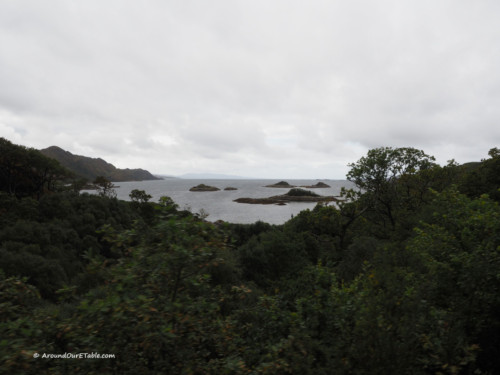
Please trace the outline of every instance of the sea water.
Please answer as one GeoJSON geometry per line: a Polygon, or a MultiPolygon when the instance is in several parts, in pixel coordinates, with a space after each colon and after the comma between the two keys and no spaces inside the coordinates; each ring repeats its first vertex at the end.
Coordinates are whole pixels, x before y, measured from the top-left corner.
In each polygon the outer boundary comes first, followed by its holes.
{"type": "MultiPolygon", "coordinates": [[[[130,200],[129,194],[134,189],[143,190],[153,197],[151,201],[157,202],[161,196],[169,196],[182,209],[187,209],[194,213],[201,213],[208,214],[205,220],[214,221],[221,220],[233,223],[253,223],[259,220],[272,224],[282,224],[303,210],[315,208],[316,203],[300,202],[290,202],[283,206],[273,204],[269,205],[234,203],[235,199],[244,197],[255,198],[264,198],[287,193],[290,188],[270,188],[264,186],[280,182],[276,180],[266,180],[254,179],[250,180],[236,179],[232,180],[212,179],[188,179],[168,178],[163,180],[130,182],[116,182],[117,199],[130,200]],[[190,192],[189,188],[202,184],[216,187],[222,190],[213,192],[190,192]],[[227,187],[232,187],[238,190],[223,190],[227,187]]],[[[322,188],[308,189],[320,195],[327,196],[339,196],[342,187],[351,188],[354,184],[345,180],[291,180],[286,180],[290,185],[301,186],[307,186],[314,185],[320,181],[330,185],[330,188],[322,188]]]]}

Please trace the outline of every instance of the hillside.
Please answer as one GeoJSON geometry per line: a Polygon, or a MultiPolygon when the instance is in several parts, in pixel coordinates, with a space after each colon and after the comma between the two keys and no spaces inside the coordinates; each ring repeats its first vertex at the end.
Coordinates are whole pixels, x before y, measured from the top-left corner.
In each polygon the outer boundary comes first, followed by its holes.
{"type": "Polygon", "coordinates": [[[154,176],[146,170],[140,169],[120,169],[100,158],[93,158],[79,155],[75,155],[56,146],[52,146],[48,148],[39,151],[46,156],[57,160],[63,166],[72,171],[76,174],[92,182],[97,176],[103,176],[110,180],[115,182],[126,181],[157,180],[160,178],[154,176]]]}

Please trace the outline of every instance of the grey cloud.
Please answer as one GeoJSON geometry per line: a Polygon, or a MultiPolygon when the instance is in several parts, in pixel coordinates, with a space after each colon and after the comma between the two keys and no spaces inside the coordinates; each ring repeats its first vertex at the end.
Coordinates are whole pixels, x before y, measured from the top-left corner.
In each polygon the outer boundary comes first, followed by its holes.
{"type": "Polygon", "coordinates": [[[218,0],[214,2],[113,1],[104,3],[93,0],[82,2],[55,1],[49,6],[32,0],[0,3],[0,132],[28,146],[44,147],[54,143],[69,150],[105,158],[122,167],[144,167],[159,173],[209,172],[271,177],[289,172],[295,177],[344,177],[347,163],[359,159],[369,148],[383,145],[420,147],[443,162],[453,157],[460,161],[478,160],[500,142],[498,127],[500,90],[499,14],[500,3],[490,0],[472,3],[465,1],[418,2],[370,1],[343,2],[319,1],[307,4],[299,0],[255,1],[249,3],[218,0]]]}

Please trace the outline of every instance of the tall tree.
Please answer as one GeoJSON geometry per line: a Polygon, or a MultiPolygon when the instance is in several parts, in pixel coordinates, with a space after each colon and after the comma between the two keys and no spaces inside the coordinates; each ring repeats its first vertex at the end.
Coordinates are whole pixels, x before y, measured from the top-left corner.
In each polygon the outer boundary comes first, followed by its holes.
{"type": "Polygon", "coordinates": [[[396,224],[396,210],[402,205],[409,207],[417,204],[423,193],[428,189],[431,179],[427,177],[424,172],[439,167],[434,163],[435,158],[426,154],[422,151],[410,147],[402,148],[383,147],[369,150],[366,156],[354,163],[348,164],[351,168],[347,175],[347,179],[355,183],[357,187],[364,192],[363,197],[369,206],[394,228],[396,224]]]}
{"type": "Polygon", "coordinates": [[[94,180],[94,184],[96,187],[100,196],[108,197],[111,198],[115,198],[116,196],[116,192],[114,189],[115,185],[113,183],[103,176],[99,176],[94,180]]]}

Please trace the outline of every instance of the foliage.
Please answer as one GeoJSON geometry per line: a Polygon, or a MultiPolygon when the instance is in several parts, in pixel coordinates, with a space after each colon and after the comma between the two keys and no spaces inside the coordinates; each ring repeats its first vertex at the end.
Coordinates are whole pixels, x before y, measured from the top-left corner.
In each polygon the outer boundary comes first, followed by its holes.
{"type": "Polygon", "coordinates": [[[131,205],[138,213],[147,223],[152,223],[155,215],[154,210],[154,206],[147,202],[153,197],[148,194],[143,190],[133,189],[129,195],[131,199],[131,205]]]}
{"type": "Polygon", "coordinates": [[[359,190],[344,190],[335,205],[318,204],[313,210],[304,210],[283,225],[211,223],[187,211],[181,211],[170,197],[162,197],[157,204],[149,202],[150,196],[140,189],[131,193],[132,202],[124,202],[108,196],[46,191],[39,197],[22,189],[15,194],[6,190],[0,193],[0,365],[3,373],[16,374],[321,374],[500,374],[500,273],[500,209],[494,193],[497,183],[496,164],[499,150],[493,149],[488,158],[476,166],[459,166],[452,161],[442,168],[434,164],[433,158],[415,149],[382,148],[369,151],[367,156],[354,163],[348,177],[358,184],[359,190]],[[34,353],[114,353],[117,358],[104,360],[34,359],[34,353]]]}
{"type": "Polygon", "coordinates": [[[462,334],[470,339],[480,349],[477,365],[493,373],[500,371],[498,360],[500,353],[496,344],[500,331],[500,320],[497,315],[500,308],[500,299],[498,293],[500,286],[500,278],[498,272],[500,265],[500,206],[486,196],[471,200],[460,194],[454,189],[438,195],[434,204],[436,211],[433,219],[428,223],[423,223],[417,230],[417,235],[409,244],[410,249],[426,260],[427,284],[426,295],[444,309],[450,312],[450,321],[464,329],[462,334]]]}
{"type": "MultiPolygon", "coordinates": [[[[60,193],[46,195],[38,201],[26,198],[20,200],[11,197],[0,202],[0,211],[4,206],[8,213],[0,230],[0,267],[10,276],[28,276],[28,282],[38,288],[43,297],[53,300],[57,298],[56,291],[67,283],[88,282],[85,273],[86,257],[90,255],[112,259],[117,257],[108,244],[102,241],[102,234],[96,232],[107,223],[122,229],[131,226],[134,219],[140,218],[127,203],[87,194],[60,193]]],[[[6,199],[9,195],[0,195],[6,199]]]]}
{"type": "Polygon", "coordinates": [[[230,238],[233,245],[237,247],[245,244],[248,240],[254,236],[267,231],[272,230],[274,226],[268,223],[259,220],[252,224],[228,224],[227,226],[230,233],[230,238]]]}
{"type": "Polygon", "coordinates": [[[129,198],[130,196],[132,202],[143,203],[147,203],[152,197],[151,195],[147,194],[144,190],[134,189],[133,189],[129,195],[129,198]]]}
{"type": "Polygon", "coordinates": [[[210,226],[191,217],[178,220],[172,219],[160,222],[150,229],[144,236],[135,229],[119,234],[112,233],[107,238],[125,255],[111,273],[109,283],[91,293],[81,301],[78,311],[72,320],[68,338],[81,351],[101,350],[121,354],[112,366],[121,373],[138,373],[162,371],[173,374],[188,373],[203,371],[212,373],[223,372],[223,364],[217,360],[225,350],[230,350],[231,345],[225,336],[224,330],[230,329],[226,322],[218,315],[217,301],[219,297],[217,290],[210,287],[209,268],[219,263],[218,252],[224,248],[224,239],[210,226]],[[89,330],[96,332],[92,337],[88,336],[89,330]]]}
{"type": "Polygon", "coordinates": [[[474,169],[470,173],[463,177],[462,182],[459,189],[470,197],[478,197],[484,194],[488,194],[490,197],[498,202],[500,201],[500,154],[498,148],[493,148],[488,152],[490,158],[484,160],[474,169]]]}
{"type": "Polygon", "coordinates": [[[69,177],[71,173],[59,165],[58,162],[43,155],[37,150],[13,144],[4,138],[0,138],[0,190],[17,197],[30,197],[39,199],[44,193],[58,191],[61,187],[61,181],[69,177]]]}
{"type": "Polygon", "coordinates": [[[115,198],[116,196],[116,192],[113,187],[115,187],[113,183],[103,176],[97,176],[93,183],[94,185],[97,189],[100,196],[111,198],[115,198]]]}
{"type": "Polygon", "coordinates": [[[381,219],[385,227],[385,219],[392,229],[394,229],[398,220],[397,213],[399,208],[404,207],[411,209],[424,203],[424,196],[430,186],[431,177],[425,172],[437,167],[432,156],[427,155],[423,151],[412,148],[397,148],[383,147],[367,151],[367,156],[362,158],[355,163],[348,164],[351,168],[347,175],[347,179],[355,183],[358,188],[365,192],[364,199],[370,207],[378,216],[377,220],[381,219]]]}

